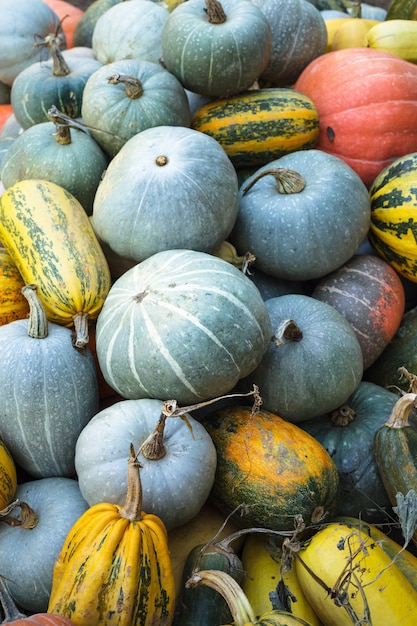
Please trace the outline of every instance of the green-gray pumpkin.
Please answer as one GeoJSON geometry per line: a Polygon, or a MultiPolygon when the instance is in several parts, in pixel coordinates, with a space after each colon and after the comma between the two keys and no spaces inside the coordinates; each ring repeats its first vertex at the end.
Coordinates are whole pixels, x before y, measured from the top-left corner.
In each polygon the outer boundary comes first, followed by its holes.
{"type": "Polygon", "coordinates": [[[265,410],[272,412],[289,421],[296,423],[331,412],[343,404],[359,385],[363,372],[363,362],[362,351],[353,329],[345,317],[330,305],[303,294],[288,294],[268,299],[265,304],[269,314],[273,332],[270,338],[268,348],[259,365],[241,384],[246,392],[254,383],[258,386],[265,410]]]}
{"type": "Polygon", "coordinates": [[[154,398],[165,400],[173,398],[182,406],[221,395],[230,391],[242,377],[247,376],[259,363],[267,347],[271,334],[271,327],[265,304],[258,290],[242,272],[226,261],[205,253],[192,250],[167,250],[154,255],[124,273],[112,286],[97,320],[96,335],[96,349],[101,370],[108,384],[125,399],[154,398]]]}
{"type": "Polygon", "coordinates": [[[190,126],[191,116],[186,92],[179,81],[159,64],[138,59],[122,59],[102,67],[90,76],[84,88],[81,113],[83,120],[91,129],[91,134],[112,158],[131,137],[148,128],[158,126],[190,126]]]}
{"type": "Polygon", "coordinates": [[[268,21],[260,9],[247,0],[188,0],[178,6],[170,13],[162,33],[162,48],[163,62],[169,71],[179,79],[186,89],[201,94],[214,97],[232,95],[249,88],[260,75],[266,66],[272,50],[272,35],[268,21]]]}
{"type": "Polygon", "coordinates": [[[164,250],[191,249],[210,253],[215,251],[229,234],[235,221],[238,208],[238,188],[236,172],[222,147],[211,137],[189,128],[177,126],[160,126],[147,129],[135,135],[123,146],[110,163],[95,196],[92,218],[93,227],[99,238],[120,256],[140,262],[152,255],[164,250]]]}

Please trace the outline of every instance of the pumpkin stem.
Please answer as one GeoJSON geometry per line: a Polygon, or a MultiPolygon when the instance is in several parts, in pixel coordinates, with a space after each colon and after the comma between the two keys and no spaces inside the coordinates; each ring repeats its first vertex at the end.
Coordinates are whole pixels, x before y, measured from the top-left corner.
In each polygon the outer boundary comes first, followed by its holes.
{"type": "Polygon", "coordinates": [[[135,453],[133,444],[131,442],[130,447],[130,452],[128,461],[127,482],[127,491],[125,503],[119,511],[120,516],[127,519],[132,522],[142,520],[142,486],[140,478],[140,464],[135,453]]]}
{"type": "Polygon", "coordinates": [[[74,325],[74,329],[73,344],[76,349],[83,350],[88,343],[89,339],[89,327],[88,329],[89,314],[86,312],[77,312],[73,317],[74,325]]]}
{"type": "Polygon", "coordinates": [[[167,164],[168,162],[168,157],[164,155],[159,155],[155,160],[156,165],[161,166],[163,166],[167,164]]]}
{"type": "Polygon", "coordinates": [[[9,592],[3,579],[4,577],[0,575],[0,603],[4,614],[4,618],[1,623],[3,624],[8,623],[12,623],[18,620],[22,619],[26,620],[27,616],[19,612],[9,592]]]}
{"type": "Polygon", "coordinates": [[[27,284],[21,290],[29,305],[29,313],[27,333],[31,338],[39,339],[47,337],[48,333],[48,320],[43,306],[37,294],[37,286],[34,284],[27,284]]]}
{"type": "Polygon", "coordinates": [[[70,125],[67,120],[70,119],[65,116],[63,117],[56,107],[54,107],[49,109],[47,115],[49,120],[54,123],[55,127],[55,139],[58,144],[63,145],[67,145],[71,143],[71,136],[70,125]]]}
{"type": "Polygon", "coordinates": [[[223,8],[221,4],[218,0],[205,0],[206,7],[206,11],[208,18],[209,23],[214,24],[223,24],[226,20],[226,15],[223,8]]]}
{"type": "Polygon", "coordinates": [[[246,595],[241,587],[234,578],[225,572],[218,570],[201,570],[194,573],[185,583],[185,588],[194,588],[203,586],[207,586],[213,589],[222,595],[227,604],[233,619],[235,626],[243,626],[254,623],[256,619],[254,612],[246,595]]]}
{"type": "Polygon", "coordinates": [[[69,75],[71,71],[60,49],[61,40],[55,36],[48,36],[40,42],[35,42],[35,47],[46,47],[49,49],[53,63],[52,72],[54,76],[59,76],[61,77],[69,75]]]}
{"type": "Polygon", "coordinates": [[[385,425],[388,427],[395,429],[401,429],[409,426],[409,416],[411,409],[416,406],[417,394],[413,393],[406,393],[398,399],[392,410],[391,414],[388,420],[385,425]]]}
{"type": "Polygon", "coordinates": [[[11,516],[6,516],[2,521],[6,522],[9,526],[19,526],[26,530],[30,530],[34,528],[38,525],[39,520],[39,516],[35,512],[27,503],[18,501],[13,504],[12,510],[17,507],[21,508],[20,509],[20,518],[11,516]]]}
{"type": "Polygon", "coordinates": [[[284,168],[267,168],[254,176],[242,190],[244,196],[262,177],[269,175],[273,176],[276,182],[277,190],[280,194],[287,194],[300,193],[305,187],[305,179],[296,171],[284,168]]]}
{"type": "Polygon", "coordinates": [[[302,332],[295,321],[291,319],[285,319],[280,325],[277,329],[276,333],[272,336],[272,340],[276,347],[280,347],[289,341],[298,342],[302,340],[303,336],[302,332]]]}
{"type": "Polygon", "coordinates": [[[332,412],[330,416],[330,421],[333,426],[344,427],[355,420],[356,416],[355,412],[352,408],[347,405],[343,405],[337,409],[332,412]]]}
{"type": "Polygon", "coordinates": [[[117,85],[124,82],[126,96],[131,99],[137,99],[141,97],[144,92],[143,87],[141,81],[137,78],[133,76],[116,73],[111,76],[107,78],[109,84],[117,85]]]}
{"type": "Polygon", "coordinates": [[[163,439],[166,421],[166,415],[162,413],[154,430],[151,434],[142,444],[139,449],[138,454],[142,454],[147,460],[158,460],[162,458],[166,455],[166,450],[163,439]]]}

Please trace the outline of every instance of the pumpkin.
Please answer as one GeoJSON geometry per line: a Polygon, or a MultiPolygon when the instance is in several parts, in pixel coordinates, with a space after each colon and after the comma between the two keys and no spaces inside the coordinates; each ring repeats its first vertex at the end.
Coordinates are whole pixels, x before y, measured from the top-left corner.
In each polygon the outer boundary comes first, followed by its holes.
{"type": "Polygon", "coordinates": [[[74,349],[70,329],[48,322],[34,285],[29,285],[23,288],[30,305],[30,315],[28,320],[17,320],[0,327],[0,342],[3,352],[0,368],[0,378],[3,389],[0,400],[0,430],[5,441],[17,463],[32,476],[39,478],[49,476],[72,476],[74,472],[74,456],[76,440],[83,427],[98,410],[98,387],[96,366],[91,352],[86,349],[82,353],[74,349]]]}
{"type": "Polygon", "coordinates": [[[15,462],[3,440],[0,439],[0,514],[11,502],[15,494],[17,486],[17,476],[15,462]]]}
{"type": "Polygon", "coordinates": [[[110,626],[114,624],[121,626],[168,626],[172,621],[175,596],[174,582],[168,549],[166,528],[160,518],[142,511],[142,496],[138,462],[131,446],[128,464],[128,488],[124,506],[105,502],[92,506],[74,523],[65,540],[53,570],[53,583],[47,612],[57,613],[74,620],[78,626],[87,626],[92,623],[98,626],[110,626]]]}
{"type": "Polygon", "coordinates": [[[267,300],[265,304],[269,314],[273,330],[267,350],[256,369],[239,384],[242,389],[255,384],[259,387],[265,409],[293,422],[301,422],[332,411],[341,406],[359,385],[363,372],[363,360],[361,348],[354,332],[348,321],[330,305],[303,294],[288,294],[267,300]]]}
{"type": "Polygon", "coordinates": [[[415,121],[417,114],[417,66],[388,53],[364,47],[338,50],[322,55],[311,62],[299,76],[294,86],[296,90],[310,97],[317,107],[320,121],[320,132],[317,146],[322,150],[339,157],[354,169],[368,188],[381,170],[400,156],[417,150],[417,129],[415,121]]]}
{"type": "Polygon", "coordinates": [[[243,546],[241,558],[243,570],[245,574],[240,584],[248,599],[257,617],[270,610],[272,606],[283,606],[295,616],[303,619],[313,626],[321,626],[318,618],[305,598],[297,578],[294,567],[287,572],[283,560],[283,552],[278,538],[268,534],[259,534],[255,532],[247,535],[243,546]]]}
{"type": "Polygon", "coordinates": [[[60,112],[55,108],[51,108],[48,112],[50,121],[38,123],[28,128],[17,137],[1,162],[0,175],[3,184],[6,189],[19,181],[27,179],[40,179],[52,182],[64,188],[78,200],[88,214],[92,213],[94,196],[103,173],[108,163],[108,158],[94,138],[80,127],[76,126],[70,118],[60,112]]]}
{"type": "Polygon", "coordinates": [[[22,319],[27,317],[29,310],[28,303],[21,290],[24,286],[24,282],[15,264],[6,249],[0,244],[0,326],[18,319],[22,319]]]}
{"type": "Polygon", "coordinates": [[[138,59],[123,59],[104,66],[90,76],[83,92],[82,115],[84,122],[91,127],[91,134],[107,153],[113,157],[130,138],[149,127],[160,126],[190,126],[190,114],[187,97],[182,86],[175,77],[158,64],[138,59]]]}
{"type": "Polygon", "coordinates": [[[71,56],[67,63],[65,52],[61,52],[57,44],[53,41],[48,40],[45,45],[50,49],[51,59],[41,63],[34,63],[20,72],[13,83],[11,91],[11,102],[14,114],[20,125],[25,129],[30,127],[37,123],[49,121],[48,114],[49,109],[54,106],[69,117],[74,119],[81,116],[83,90],[89,76],[101,67],[101,63],[95,58],[71,56]]]}
{"type": "Polygon", "coordinates": [[[81,348],[88,343],[88,318],[96,319],[109,290],[111,281],[108,265],[85,210],[71,193],[55,183],[37,179],[19,181],[7,189],[0,198],[0,238],[19,270],[26,284],[36,284],[39,297],[50,321],[70,327],[76,326],[75,344],[81,348]],[[33,236],[34,230],[39,236],[33,236]],[[24,211],[17,210],[24,207],[24,211]]]}
{"type": "Polygon", "coordinates": [[[74,47],[74,33],[78,23],[84,14],[84,11],[75,4],[72,3],[65,0],[42,0],[57,14],[61,21],[62,29],[65,35],[67,49],[74,47]]]}
{"type": "Polygon", "coordinates": [[[238,506],[246,505],[243,511],[233,519],[237,525],[247,528],[254,526],[280,531],[293,530],[295,516],[301,515],[307,527],[315,523],[324,515],[332,515],[338,496],[339,477],[336,466],[323,446],[310,435],[297,426],[268,411],[261,409],[253,411],[250,407],[229,405],[206,415],[202,421],[212,438],[217,452],[217,467],[210,499],[219,509],[228,514],[238,506]]]}
{"type": "Polygon", "coordinates": [[[61,45],[65,43],[65,37],[61,30],[58,15],[45,3],[41,0],[3,0],[2,5],[2,17],[0,31],[0,35],[2,43],[0,55],[0,80],[7,85],[11,86],[18,74],[34,62],[45,61],[49,55],[34,45],[35,41],[48,37],[56,37],[61,45]]]}
{"type": "Polygon", "coordinates": [[[417,33],[417,22],[409,19],[399,19],[395,20],[388,20],[380,22],[376,22],[366,34],[365,43],[370,48],[383,51],[388,52],[412,63],[417,63],[417,46],[415,45],[417,33]]]}
{"type": "Polygon", "coordinates": [[[295,568],[301,586],[307,599],[325,626],[351,626],[354,619],[358,622],[369,618],[373,624],[393,624],[410,623],[417,609],[417,592],[396,565],[375,540],[359,529],[341,525],[337,523],[331,523],[318,530],[311,539],[295,556],[295,568]]]}
{"type": "Polygon", "coordinates": [[[178,126],[159,126],[144,130],[129,140],[110,163],[97,190],[93,206],[92,225],[98,237],[120,256],[137,261],[142,261],[159,252],[178,249],[190,249],[202,252],[214,252],[231,231],[238,211],[238,184],[235,170],[221,147],[215,140],[194,130],[178,126]]]}
{"type": "Polygon", "coordinates": [[[129,0],[129,2],[119,2],[108,8],[99,16],[94,27],[91,44],[95,57],[104,65],[121,59],[134,58],[158,63],[162,54],[162,46],[161,41],[163,29],[169,15],[168,11],[160,5],[148,0],[129,0]]]}
{"type": "Polygon", "coordinates": [[[93,2],[89,3],[85,10],[84,14],[79,21],[75,29],[73,42],[75,47],[81,46],[92,47],[92,37],[95,26],[98,19],[106,10],[123,0],[94,0],[93,2]]]}
{"type": "Polygon", "coordinates": [[[370,202],[367,189],[355,172],[340,159],[316,149],[294,151],[258,169],[241,185],[239,195],[239,211],[230,238],[240,255],[249,251],[256,257],[256,266],[265,273],[282,279],[302,281],[319,278],[337,269],[351,258],[367,234],[370,222],[370,202]]]}
{"type": "Polygon", "coordinates": [[[3,103],[5,104],[0,104],[0,131],[1,131],[5,123],[13,113],[13,108],[11,104],[9,103],[3,103]]]}
{"type": "Polygon", "coordinates": [[[238,583],[227,572],[216,570],[199,570],[192,575],[187,582],[188,587],[193,588],[200,588],[206,586],[213,589],[222,595],[228,605],[233,618],[233,625],[227,626],[311,626],[311,624],[305,620],[294,615],[287,611],[277,610],[268,611],[264,613],[257,619],[252,607],[246,595],[238,583]]]}
{"type": "Polygon", "coordinates": [[[347,20],[343,20],[332,35],[330,46],[330,50],[337,50],[349,48],[362,47],[366,46],[367,36],[368,33],[372,27],[380,22],[377,20],[366,19],[361,17],[362,18],[350,18],[347,20]]]}
{"type": "Polygon", "coordinates": [[[21,609],[33,613],[46,611],[51,590],[53,568],[66,536],[73,524],[88,507],[79,490],[77,481],[71,478],[61,477],[48,477],[20,483],[15,494],[17,502],[14,508],[0,525],[0,540],[2,547],[0,554],[0,569],[4,581],[13,599],[21,609]]]}
{"type": "MultiPolygon", "coordinates": [[[[374,445],[375,457],[382,481],[392,505],[397,505],[397,494],[407,495],[410,489],[415,489],[417,477],[417,424],[415,418],[410,413],[416,404],[417,394],[409,392],[399,398],[386,422],[375,432],[374,445]]],[[[414,533],[414,542],[417,543],[417,529],[414,533]]]]}
{"type": "Polygon", "coordinates": [[[365,522],[382,523],[388,521],[391,514],[391,504],[380,476],[374,453],[374,436],[379,427],[386,422],[398,398],[396,394],[378,385],[362,380],[356,389],[344,404],[327,415],[314,418],[300,423],[301,428],[314,437],[326,448],[339,470],[340,492],[336,514],[342,516],[361,517],[365,522]]]}
{"type": "Polygon", "coordinates": [[[252,2],[237,0],[188,0],[175,8],[169,15],[162,32],[162,54],[163,62],[167,69],[177,77],[186,89],[197,93],[214,97],[232,95],[249,88],[266,67],[272,51],[272,35],[270,26],[263,12],[252,2]]]}
{"type": "Polygon", "coordinates": [[[168,250],[154,255],[127,271],[112,286],[97,321],[96,334],[97,355],[103,375],[112,388],[127,400],[148,397],[160,399],[175,398],[181,406],[221,395],[231,390],[240,378],[249,374],[260,361],[269,341],[271,327],[265,305],[256,287],[241,271],[219,258],[193,250],[168,250]]]}
{"type": "Polygon", "coordinates": [[[4,615],[4,620],[2,620],[2,624],[7,623],[12,623],[19,626],[71,626],[75,626],[75,623],[61,616],[44,613],[39,613],[29,616],[27,616],[18,610],[11,597],[3,580],[0,577],[0,603],[2,607],[4,615]]]}
{"type": "Polygon", "coordinates": [[[123,400],[103,409],[93,417],[79,434],[75,452],[75,465],[81,492],[90,506],[100,502],[124,503],[127,488],[126,473],[127,450],[132,439],[141,465],[141,477],[144,509],[160,517],[168,530],[188,522],[197,514],[207,499],[213,483],[216,466],[216,452],[210,437],[203,426],[188,414],[185,418],[169,416],[160,400],[143,398],[138,400],[123,400]],[[146,443],[152,437],[152,448],[146,443]]]}
{"type": "Polygon", "coordinates": [[[374,362],[387,346],[397,331],[401,323],[405,308],[405,292],[404,287],[396,271],[384,260],[373,255],[359,254],[354,256],[341,267],[320,280],[312,292],[313,297],[332,306],[342,314],[349,322],[354,330],[362,350],[365,370],[374,362]]]}
{"type": "Polygon", "coordinates": [[[305,0],[252,0],[252,2],[262,10],[271,28],[272,36],[272,51],[267,65],[260,76],[260,80],[265,80],[276,86],[289,86],[293,84],[301,72],[312,60],[325,52],[327,43],[327,32],[324,20],[318,9],[305,0]]]}
{"type": "Polygon", "coordinates": [[[373,182],[370,189],[371,209],[371,215],[370,230],[368,236],[370,242],[375,249],[378,255],[385,259],[399,274],[412,281],[417,283],[417,254],[413,232],[417,203],[414,197],[414,183],[417,170],[417,152],[412,152],[397,159],[383,169],[373,182]]]}
{"type": "Polygon", "coordinates": [[[314,147],[318,138],[319,126],[317,110],[311,100],[291,89],[281,88],[252,90],[238,94],[208,102],[195,112],[192,122],[192,128],[213,137],[223,148],[235,166],[241,168],[260,166],[288,153],[314,147]]]}

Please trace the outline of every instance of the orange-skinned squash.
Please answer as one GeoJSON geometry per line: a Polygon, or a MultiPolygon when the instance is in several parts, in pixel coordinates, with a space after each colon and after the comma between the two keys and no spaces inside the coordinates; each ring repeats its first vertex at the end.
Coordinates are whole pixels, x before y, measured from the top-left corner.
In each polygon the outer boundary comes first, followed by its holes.
{"type": "Polygon", "coordinates": [[[17,486],[17,474],[14,460],[4,442],[0,438],[0,512],[6,508],[11,502],[15,494],[17,486]]]}
{"type": "Polygon", "coordinates": [[[21,291],[25,284],[12,258],[4,247],[0,244],[0,326],[18,319],[23,319],[28,316],[29,310],[28,302],[21,291]]]}

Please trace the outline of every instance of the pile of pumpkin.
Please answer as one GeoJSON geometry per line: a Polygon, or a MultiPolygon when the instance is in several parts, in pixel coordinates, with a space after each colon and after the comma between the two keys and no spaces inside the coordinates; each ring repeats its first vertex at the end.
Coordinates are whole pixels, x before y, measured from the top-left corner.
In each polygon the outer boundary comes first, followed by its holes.
{"type": "Polygon", "coordinates": [[[340,625],[409,623],[417,608],[417,416],[417,232],[416,228],[417,126],[417,0],[393,0],[387,9],[345,0],[94,0],[85,12],[62,0],[1,0],[0,97],[0,351],[0,598],[2,623],[95,626],[205,626],[264,624],[340,625]]]}

